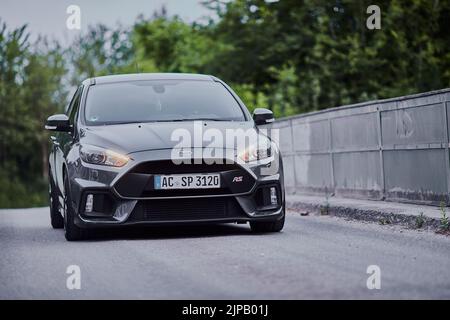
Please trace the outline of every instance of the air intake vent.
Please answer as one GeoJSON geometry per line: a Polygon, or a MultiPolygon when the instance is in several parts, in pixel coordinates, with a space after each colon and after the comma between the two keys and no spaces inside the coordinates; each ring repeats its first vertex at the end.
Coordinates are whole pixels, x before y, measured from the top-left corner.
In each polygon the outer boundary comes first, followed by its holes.
{"type": "Polygon", "coordinates": [[[241,208],[234,198],[226,197],[218,197],[214,198],[200,198],[161,200],[148,200],[142,201],[144,219],[150,221],[175,221],[214,219],[220,219],[238,217],[244,217],[243,213],[241,208]]]}

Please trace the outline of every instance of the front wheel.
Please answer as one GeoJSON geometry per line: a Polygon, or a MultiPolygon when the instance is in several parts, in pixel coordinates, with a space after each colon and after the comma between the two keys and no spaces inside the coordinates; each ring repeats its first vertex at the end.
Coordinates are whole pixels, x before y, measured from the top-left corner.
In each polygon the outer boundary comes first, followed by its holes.
{"type": "Polygon", "coordinates": [[[250,226],[252,231],[256,233],[264,233],[279,232],[283,229],[285,220],[285,215],[283,212],[283,216],[280,220],[272,221],[260,221],[250,222],[250,226]]]}
{"type": "Polygon", "coordinates": [[[50,216],[51,224],[54,229],[60,229],[64,227],[64,221],[60,211],[60,207],[59,198],[54,185],[53,181],[52,176],[49,176],[49,198],[50,216]]]}
{"type": "Polygon", "coordinates": [[[73,208],[69,186],[69,181],[66,173],[64,180],[64,224],[65,236],[66,240],[71,241],[81,240],[87,238],[87,230],[78,227],[74,222],[75,216],[76,214],[73,208]]]}

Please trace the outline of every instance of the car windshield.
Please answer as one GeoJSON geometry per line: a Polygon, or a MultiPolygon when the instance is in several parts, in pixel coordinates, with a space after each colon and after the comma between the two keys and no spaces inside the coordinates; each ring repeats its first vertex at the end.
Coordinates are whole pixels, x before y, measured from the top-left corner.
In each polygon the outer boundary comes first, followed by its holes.
{"type": "Polygon", "coordinates": [[[213,81],[183,80],[152,80],[150,81],[135,81],[104,84],[98,84],[90,87],[87,98],[85,112],[85,118],[87,125],[99,125],[123,123],[165,121],[211,120],[220,121],[245,121],[245,116],[240,106],[233,96],[221,83],[213,81]]]}

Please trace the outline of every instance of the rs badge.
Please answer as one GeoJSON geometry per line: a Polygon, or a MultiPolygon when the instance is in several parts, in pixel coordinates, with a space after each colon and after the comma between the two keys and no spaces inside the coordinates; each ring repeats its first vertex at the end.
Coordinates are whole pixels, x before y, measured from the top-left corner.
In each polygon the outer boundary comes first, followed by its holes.
{"type": "Polygon", "coordinates": [[[242,182],[243,180],[243,176],[236,176],[233,178],[233,182],[242,182]]]}

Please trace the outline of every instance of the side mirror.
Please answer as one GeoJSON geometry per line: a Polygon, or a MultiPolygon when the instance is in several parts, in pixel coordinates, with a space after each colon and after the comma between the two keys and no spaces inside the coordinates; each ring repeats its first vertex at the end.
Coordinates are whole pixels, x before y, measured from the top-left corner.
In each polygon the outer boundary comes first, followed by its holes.
{"type": "Polygon", "coordinates": [[[72,130],[72,126],[70,125],[70,121],[67,115],[63,114],[57,114],[49,117],[46,122],[45,129],[52,131],[66,132],[70,132],[72,130]]]}
{"type": "Polygon", "coordinates": [[[274,122],[274,116],[272,111],[268,109],[264,108],[256,108],[253,113],[253,119],[256,125],[262,125],[274,122]]]}

